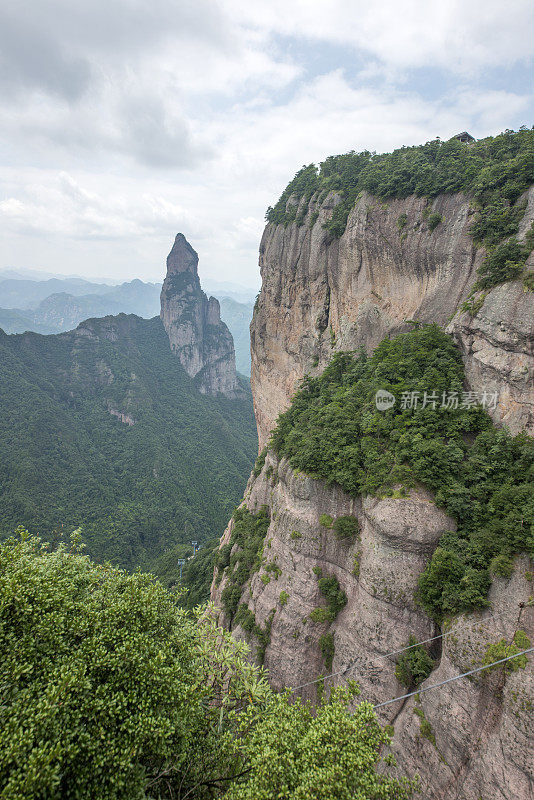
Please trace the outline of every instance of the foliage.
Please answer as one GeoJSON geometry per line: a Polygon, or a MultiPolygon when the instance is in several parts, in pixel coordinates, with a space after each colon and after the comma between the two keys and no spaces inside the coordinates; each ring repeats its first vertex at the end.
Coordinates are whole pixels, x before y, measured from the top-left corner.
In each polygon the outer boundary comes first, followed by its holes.
{"type": "Polygon", "coordinates": [[[221,534],[242,493],[252,464],[257,440],[250,396],[245,400],[229,400],[201,395],[172,352],[161,321],[123,315],[85,322],[79,330],[45,338],[32,333],[9,337],[0,332],[0,382],[2,386],[0,425],[0,538],[7,537],[19,522],[55,545],[68,539],[70,532],[81,525],[90,555],[100,562],[108,560],[131,571],[137,567],[158,572],[168,586],[175,584],[179,576],[176,559],[191,555],[191,539],[203,544],[221,534]],[[128,414],[136,423],[130,426],[119,421],[108,409],[128,414]]]}
{"type": "Polygon", "coordinates": [[[326,608],[318,608],[311,612],[310,617],[313,621],[319,622],[328,621],[332,621],[336,618],[338,614],[347,603],[347,597],[335,575],[319,577],[318,584],[319,590],[325,598],[327,602],[326,608]]]}
{"type": "MultiPolygon", "coordinates": [[[[521,128],[518,132],[508,130],[495,137],[487,137],[467,146],[455,138],[444,142],[438,139],[414,147],[403,147],[386,154],[352,151],[343,155],[331,156],[321,163],[318,169],[312,164],[302,168],[286,188],[274,208],[269,208],[266,217],[270,223],[286,225],[294,221],[299,203],[303,214],[310,202],[319,203],[330,190],[342,197],[324,226],[333,238],[338,238],[344,233],[350,211],[363,190],[380,199],[401,198],[414,194],[434,198],[443,193],[466,192],[473,200],[477,212],[471,231],[475,241],[491,249],[517,233],[519,222],[524,213],[525,205],[515,205],[520,196],[534,180],[534,129],[521,128]]],[[[514,269],[495,269],[485,261],[480,286],[487,288],[514,276],[514,269]]],[[[431,232],[441,223],[442,217],[427,206],[423,215],[431,232]]],[[[396,221],[400,233],[407,220],[402,213],[396,221]]],[[[534,248],[527,240],[528,253],[534,248]]]]}
{"type": "Polygon", "coordinates": [[[450,337],[436,326],[427,326],[382,342],[371,357],[338,352],[320,377],[305,378],[289,409],[280,416],[270,442],[278,455],[287,457],[292,467],[331,484],[336,483],[353,496],[368,494],[378,496],[391,495],[399,485],[409,488],[421,482],[435,492],[436,502],[458,521],[458,531],[444,535],[420,581],[419,596],[424,608],[436,618],[485,605],[490,582],[489,566],[494,556],[534,550],[534,443],[526,436],[511,437],[505,430],[495,430],[488,415],[479,407],[461,407],[464,374],[461,358],[450,337]],[[399,401],[403,392],[419,392],[418,397],[437,395],[437,403],[404,408],[399,401]],[[377,389],[389,390],[398,400],[388,411],[378,411],[374,401],[377,389]],[[458,408],[440,409],[441,395],[457,391],[460,398],[458,408]]]}
{"type": "MultiPolygon", "coordinates": [[[[69,550],[61,544],[54,552],[21,529],[21,535],[0,545],[0,680],[4,691],[0,711],[0,781],[4,797],[14,800],[68,797],[77,800],[133,800],[156,797],[160,800],[205,800],[218,797],[245,798],[353,797],[356,791],[375,798],[410,798],[414,783],[379,773],[381,746],[389,741],[368,703],[347,709],[356,692],[337,692],[313,714],[310,708],[270,690],[263,672],[249,662],[247,646],[216,625],[212,608],[187,612],[179,607],[179,598],[149,576],[138,572],[133,575],[107,565],[97,565],[81,554],[75,537],[69,550]]],[[[243,612],[245,625],[250,627],[250,614],[243,612]]]]}
{"type": "Polygon", "coordinates": [[[253,474],[256,479],[259,476],[264,466],[267,453],[267,449],[265,446],[261,451],[256,459],[253,469],[253,474]]]}
{"type": "Polygon", "coordinates": [[[319,640],[319,644],[324,661],[326,670],[330,671],[332,667],[335,652],[334,637],[332,632],[329,632],[322,635],[319,640]]]}
{"type": "Polygon", "coordinates": [[[414,688],[424,681],[430,674],[434,667],[434,662],[423,645],[418,645],[416,637],[410,635],[409,642],[410,648],[400,655],[395,671],[396,679],[410,690],[414,688]]]}
{"type": "Polygon", "coordinates": [[[337,517],[332,526],[333,531],[337,539],[342,540],[348,540],[353,541],[359,535],[359,527],[357,518],[351,515],[337,517]]]}
{"type": "Polygon", "coordinates": [[[440,214],[436,212],[432,212],[428,217],[428,225],[430,232],[433,232],[438,225],[442,222],[442,218],[440,214]]]}
{"type": "Polygon", "coordinates": [[[432,728],[424,713],[423,709],[418,707],[414,707],[413,710],[414,714],[419,718],[420,722],[420,735],[428,740],[435,746],[436,746],[435,736],[432,730],[432,728]]]}
{"type": "MultiPolygon", "coordinates": [[[[510,644],[504,639],[492,644],[487,647],[483,662],[483,665],[488,665],[500,660],[522,652],[530,647],[531,643],[529,639],[523,630],[518,630],[514,635],[513,640],[510,644]]],[[[506,662],[502,665],[496,665],[486,670],[487,672],[500,669],[502,666],[506,672],[514,672],[520,669],[525,669],[528,662],[528,655],[521,655],[506,662]]]]}
{"type": "Polygon", "coordinates": [[[530,251],[527,247],[521,244],[514,238],[490,248],[482,265],[479,270],[479,277],[476,285],[477,289],[488,289],[497,284],[517,278],[523,270],[530,251]]]}
{"type": "Polygon", "coordinates": [[[507,555],[503,554],[499,554],[492,559],[489,566],[490,575],[499,577],[510,578],[513,573],[514,567],[513,560],[507,555]]]}
{"type": "Polygon", "coordinates": [[[316,800],[352,800],[356,797],[386,800],[402,800],[410,797],[416,787],[415,783],[384,774],[379,770],[382,746],[388,743],[389,737],[377,724],[372,708],[368,703],[362,703],[353,711],[349,711],[349,704],[355,693],[353,687],[350,691],[335,690],[328,701],[323,701],[314,713],[298,699],[289,703],[289,695],[275,695],[261,722],[255,726],[250,741],[252,773],[241,785],[237,782],[229,790],[226,800],[309,800],[312,796],[316,800]]]}
{"type": "Polygon", "coordinates": [[[330,530],[333,526],[333,519],[331,515],[324,513],[320,515],[319,520],[319,524],[324,527],[330,530]]]}
{"type": "Polygon", "coordinates": [[[280,592],[279,599],[280,604],[282,607],[286,605],[289,599],[289,594],[285,591],[284,590],[280,592]]]}
{"type": "Polygon", "coordinates": [[[406,226],[407,222],[407,214],[405,213],[401,213],[397,219],[397,227],[399,231],[400,234],[405,226],[406,226]]]}
{"type": "Polygon", "coordinates": [[[217,564],[219,570],[226,572],[226,585],[222,593],[222,601],[223,607],[231,620],[237,610],[244,586],[253,572],[258,571],[261,565],[261,553],[263,544],[270,522],[270,516],[267,506],[262,507],[257,514],[251,513],[244,505],[235,510],[233,517],[233,524],[230,541],[227,545],[223,561],[217,564]],[[233,555],[229,553],[235,548],[233,555]]]}
{"type": "Polygon", "coordinates": [[[147,574],[130,575],[108,565],[98,566],[79,553],[75,540],[69,551],[63,545],[50,554],[37,538],[23,532],[0,547],[0,679],[4,690],[0,715],[0,780],[5,798],[25,800],[36,797],[68,797],[91,800],[153,796],[179,798],[191,793],[197,798],[212,797],[211,782],[230,778],[239,771],[239,758],[233,741],[236,730],[236,711],[251,701],[255,705],[271,695],[264,676],[247,661],[245,648],[215,626],[209,612],[190,616],[178,607],[178,599],[147,574]],[[229,687],[221,694],[221,685],[229,687]]]}

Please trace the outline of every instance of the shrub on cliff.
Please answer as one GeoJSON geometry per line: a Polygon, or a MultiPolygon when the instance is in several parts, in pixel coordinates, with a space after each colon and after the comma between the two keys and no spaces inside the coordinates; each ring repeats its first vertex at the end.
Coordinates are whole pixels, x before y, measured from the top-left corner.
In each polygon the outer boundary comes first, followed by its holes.
{"type": "Polygon", "coordinates": [[[0,545],[0,683],[3,689],[0,710],[0,783],[2,797],[11,800],[70,798],[74,800],[149,800],[205,800],[217,797],[242,798],[353,797],[356,789],[384,799],[410,797],[411,783],[377,774],[380,745],[388,740],[367,703],[350,714],[344,694],[333,695],[314,718],[308,708],[270,691],[263,672],[247,660],[248,648],[216,625],[209,609],[188,613],[179,607],[178,598],[147,574],[128,574],[108,565],[96,565],[80,554],[77,541],[52,553],[35,538],[22,531],[20,537],[0,545]],[[264,757],[268,747],[274,758],[264,757]]]}
{"type": "Polygon", "coordinates": [[[406,650],[399,658],[395,672],[398,681],[410,690],[422,683],[430,674],[434,667],[434,662],[423,645],[418,645],[415,637],[411,636],[409,640],[410,649],[406,650]]]}
{"type": "Polygon", "coordinates": [[[337,483],[351,495],[391,495],[399,484],[409,488],[421,482],[435,492],[436,502],[458,521],[458,531],[443,538],[420,582],[420,601],[434,617],[485,605],[490,582],[489,567],[496,556],[510,557],[521,551],[534,551],[534,442],[527,436],[512,437],[504,430],[495,429],[487,412],[463,398],[464,373],[461,357],[451,338],[436,326],[427,326],[382,342],[371,357],[338,352],[320,377],[306,377],[290,406],[279,418],[270,443],[279,456],[287,457],[292,467],[329,483],[337,483]],[[393,393],[396,404],[385,412],[376,408],[375,395],[380,388],[393,393]],[[442,401],[457,397],[457,407],[441,408],[442,401]]]}

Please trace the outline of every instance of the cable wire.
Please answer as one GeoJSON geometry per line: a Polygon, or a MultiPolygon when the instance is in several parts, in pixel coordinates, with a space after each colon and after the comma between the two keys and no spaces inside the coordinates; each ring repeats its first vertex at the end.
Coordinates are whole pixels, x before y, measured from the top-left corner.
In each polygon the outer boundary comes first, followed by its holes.
{"type": "MultiPolygon", "coordinates": [[[[501,617],[510,615],[517,612],[509,610],[483,620],[479,620],[468,625],[463,625],[457,626],[441,634],[426,639],[416,643],[383,655],[376,656],[376,660],[384,660],[421,645],[429,643],[453,634],[458,632],[459,629],[468,629],[482,624],[486,624],[501,617]]],[[[292,693],[306,687],[339,675],[343,675],[356,663],[357,659],[353,659],[346,667],[327,675],[302,684],[290,689],[292,693]]]]}
{"type": "Polygon", "coordinates": [[[482,666],[432,685],[420,688],[417,690],[392,699],[378,704],[372,707],[376,710],[379,708],[384,707],[400,700],[406,699],[417,694],[420,694],[452,682],[461,678],[469,676],[490,668],[494,666],[529,653],[534,652],[534,647],[530,648],[515,654],[491,663],[487,665],[482,666]]]}

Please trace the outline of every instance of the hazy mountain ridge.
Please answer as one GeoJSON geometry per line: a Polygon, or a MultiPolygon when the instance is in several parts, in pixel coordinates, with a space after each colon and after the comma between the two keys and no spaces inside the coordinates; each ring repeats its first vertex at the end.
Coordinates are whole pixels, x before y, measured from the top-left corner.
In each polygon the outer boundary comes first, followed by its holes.
{"type": "MultiPolygon", "coordinates": [[[[101,317],[123,313],[132,314],[149,319],[159,314],[161,283],[147,283],[137,279],[114,286],[94,283],[78,278],[35,280],[11,277],[0,281],[0,328],[10,335],[30,331],[45,334],[58,333],[74,329],[80,322],[91,317],[101,317]]],[[[250,298],[252,292],[238,291],[239,287],[230,283],[207,281],[208,286],[213,285],[229,293],[217,295],[221,300],[221,316],[233,335],[236,353],[236,365],[239,373],[250,376],[250,350],[249,329],[253,306],[253,302],[242,302],[235,298],[250,298]]]]}

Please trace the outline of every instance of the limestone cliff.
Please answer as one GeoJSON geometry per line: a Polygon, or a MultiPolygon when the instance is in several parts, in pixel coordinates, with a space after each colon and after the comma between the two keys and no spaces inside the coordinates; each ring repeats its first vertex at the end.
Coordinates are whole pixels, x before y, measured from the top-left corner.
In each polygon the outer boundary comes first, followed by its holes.
{"type": "MultiPolygon", "coordinates": [[[[466,195],[441,195],[432,202],[431,211],[441,216],[441,223],[431,231],[426,198],[411,197],[384,202],[363,193],[350,213],[345,233],[334,242],[322,226],[340,198],[332,192],[320,205],[312,199],[302,225],[267,225],[260,246],[261,289],[251,327],[252,372],[251,379],[261,449],[280,412],[285,408],[304,374],[322,372],[334,350],[372,349],[386,336],[406,329],[408,319],[445,325],[454,317],[451,327],[466,358],[466,371],[473,390],[496,387],[501,393],[496,419],[504,419],[513,431],[525,428],[534,433],[534,294],[524,292],[520,281],[492,289],[474,319],[467,314],[454,315],[473,287],[485,251],[475,246],[469,232],[474,212],[466,195]],[[400,230],[398,219],[406,220],[400,230]]],[[[534,186],[527,194],[528,205],[519,234],[524,236],[534,217],[534,186]]]]}
{"type": "Polygon", "coordinates": [[[187,373],[194,378],[201,393],[211,395],[221,394],[232,399],[242,393],[237,381],[233,338],[225,323],[221,321],[219,301],[213,297],[208,298],[201,288],[198,272],[198,255],[180,232],[167,259],[167,273],[161,292],[161,318],[168,335],[171,347],[178,357],[187,373]]]}
{"type": "MultiPolygon", "coordinates": [[[[249,481],[245,503],[254,513],[266,504],[272,517],[263,548],[263,568],[254,575],[242,596],[261,627],[269,626],[269,640],[263,659],[275,688],[298,687],[329,673],[344,673],[325,681],[325,690],[350,678],[360,683],[363,698],[377,704],[402,695],[407,691],[395,678],[396,656],[390,654],[405,647],[411,635],[421,642],[440,632],[413,599],[417,580],[443,532],[454,529],[455,522],[434,505],[426,490],[412,491],[407,499],[355,499],[336,489],[297,473],[268,453],[261,475],[249,481]],[[349,601],[332,623],[311,621],[310,614],[325,602],[318,588],[317,571],[336,576],[349,601]],[[355,542],[341,542],[319,522],[323,513],[331,516],[354,515],[359,519],[360,535],[355,542]],[[328,669],[321,650],[321,636],[333,633],[334,657],[328,669]],[[277,570],[268,570],[268,564],[276,564],[277,570]]],[[[394,725],[392,748],[405,774],[419,773],[425,800],[530,799],[534,788],[529,757],[534,741],[531,709],[534,697],[534,672],[531,665],[514,673],[484,673],[385,707],[378,712],[382,722],[394,725]]],[[[495,578],[490,595],[491,607],[481,613],[456,617],[444,640],[436,640],[432,651],[438,665],[421,688],[482,665],[488,645],[505,638],[509,642],[519,627],[534,641],[534,608],[520,608],[532,594],[533,566],[525,556],[517,559],[511,579],[495,578]]],[[[321,684],[311,683],[298,693],[314,702],[321,684]]],[[[219,606],[225,581],[213,586],[213,598],[219,606]]],[[[234,635],[249,638],[254,649],[257,639],[234,625],[234,635]]],[[[221,542],[230,541],[232,521],[221,542]]]]}
{"type": "MultiPolygon", "coordinates": [[[[468,198],[461,194],[438,196],[429,207],[426,200],[415,196],[383,202],[363,192],[350,213],[345,233],[334,241],[323,227],[340,198],[332,192],[321,201],[303,199],[297,217],[301,224],[267,225],[260,246],[262,288],[251,325],[252,385],[261,448],[266,443],[279,413],[286,408],[303,375],[321,373],[336,350],[373,349],[385,337],[408,329],[408,321],[437,322],[455,337],[464,359],[468,390],[500,393],[493,419],[514,431],[534,432],[534,295],[519,281],[502,284],[487,292],[470,313],[460,310],[472,290],[485,251],[476,247],[469,233],[473,212],[468,198]],[[440,215],[437,226],[428,225],[429,211],[440,215]]],[[[455,522],[436,506],[430,493],[421,487],[402,498],[358,498],[294,471],[270,451],[249,482],[243,504],[254,514],[265,506],[271,516],[261,555],[261,568],[246,582],[240,600],[251,610],[257,628],[245,628],[226,617],[238,637],[249,639],[266,665],[274,687],[306,685],[298,693],[314,701],[322,684],[313,683],[321,674],[338,673],[323,689],[352,677],[360,684],[363,697],[377,704],[406,692],[395,676],[396,650],[405,647],[412,634],[420,642],[441,632],[413,598],[417,581],[443,533],[455,529],[455,522]],[[331,622],[312,621],[310,614],[324,603],[317,584],[320,573],[335,576],[347,596],[347,604],[331,622]],[[354,541],[339,541],[321,521],[323,515],[357,517],[360,533],[354,541]],[[325,660],[324,634],[332,635],[333,661],[325,660]]],[[[534,785],[529,757],[534,741],[532,714],[534,679],[531,659],[525,670],[487,672],[385,707],[377,713],[395,729],[392,747],[403,770],[421,775],[422,795],[428,800],[531,799],[534,785]]],[[[525,606],[532,594],[533,564],[520,555],[510,578],[494,578],[486,611],[455,617],[444,638],[430,644],[436,666],[422,688],[482,665],[488,646],[503,638],[510,643],[518,627],[534,640],[534,608],[525,606]]],[[[529,202],[518,235],[524,236],[534,217],[534,187],[519,200],[529,202]]],[[[217,570],[211,596],[219,606],[228,578],[217,570]]],[[[221,544],[229,544],[235,521],[230,522],[221,544]]]]}

